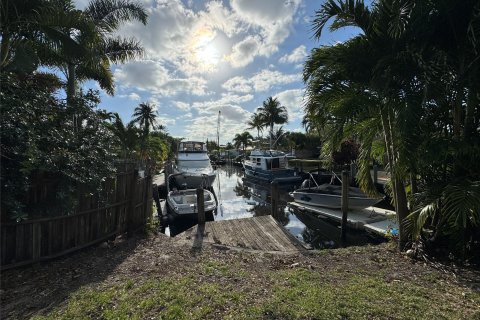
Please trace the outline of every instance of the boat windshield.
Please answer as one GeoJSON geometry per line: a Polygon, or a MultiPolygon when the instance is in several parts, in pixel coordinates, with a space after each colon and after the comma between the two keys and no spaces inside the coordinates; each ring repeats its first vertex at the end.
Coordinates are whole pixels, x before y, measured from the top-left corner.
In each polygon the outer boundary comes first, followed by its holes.
{"type": "Polygon", "coordinates": [[[204,143],[200,142],[181,142],[179,148],[179,152],[205,152],[207,151],[206,146],[204,143]]]}
{"type": "Polygon", "coordinates": [[[179,160],[177,165],[179,166],[177,167],[196,168],[205,168],[210,166],[210,162],[207,158],[207,160],[179,160]]]}

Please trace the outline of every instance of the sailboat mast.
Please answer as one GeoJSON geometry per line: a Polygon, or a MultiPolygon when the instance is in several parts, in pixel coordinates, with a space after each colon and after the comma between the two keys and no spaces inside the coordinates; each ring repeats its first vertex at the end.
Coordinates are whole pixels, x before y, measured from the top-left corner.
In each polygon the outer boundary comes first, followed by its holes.
{"type": "Polygon", "coordinates": [[[221,112],[220,109],[218,113],[217,126],[217,142],[218,154],[219,152],[218,156],[220,157],[220,145],[219,140],[220,126],[220,122],[221,112]]]}

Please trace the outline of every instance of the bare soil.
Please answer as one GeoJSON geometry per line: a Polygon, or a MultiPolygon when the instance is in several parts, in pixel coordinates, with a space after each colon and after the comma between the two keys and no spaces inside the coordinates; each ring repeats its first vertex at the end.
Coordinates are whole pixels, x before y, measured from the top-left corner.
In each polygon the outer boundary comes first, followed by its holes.
{"type": "Polygon", "coordinates": [[[353,274],[374,274],[381,271],[385,273],[385,282],[400,281],[422,283],[426,286],[445,285],[453,286],[459,290],[480,292],[480,274],[479,270],[452,267],[423,260],[411,259],[397,252],[392,245],[386,244],[371,246],[290,254],[279,254],[240,250],[213,245],[205,245],[200,249],[192,247],[191,243],[183,242],[159,234],[147,236],[135,236],[131,238],[118,238],[112,243],[104,243],[58,259],[18,269],[4,271],[1,275],[1,319],[25,319],[37,315],[44,315],[64,305],[71,294],[82,286],[98,286],[119,284],[128,279],[144,279],[148,277],[161,278],[176,277],[183,274],[196,273],[204,280],[210,282],[237,282],[235,286],[243,286],[245,291],[252,290],[261,294],[262,290],[268,290],[271,285],[264,277],[266,271],[300,268],[317,271],[332,282],[353,274]],[[246,277],[216,277],[209,274],[202,275],[200,265],[206,261],[218,261],[225,265],[244,270],[248,273],[246,277]],[[437,281],[431,282],[433,276],[437,281]]]}

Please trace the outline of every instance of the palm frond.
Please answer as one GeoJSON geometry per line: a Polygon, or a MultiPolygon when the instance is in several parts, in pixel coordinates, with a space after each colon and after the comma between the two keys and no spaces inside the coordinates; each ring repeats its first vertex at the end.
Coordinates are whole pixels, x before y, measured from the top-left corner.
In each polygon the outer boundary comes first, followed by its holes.
{"type": "Polygon", "coordinates": [[[135,20],[140,22],[145,25],[147,21],[148,16],[143,6],[138,2],[126,0],[92,0],[84,11],[90,17],[99,28],[105,32],[112,32],[118,29],[120,23],[135,20]]]}
{"type": "Polygon", "coordinates": [[[111,61],[114,63],[124,63],[130,60],[141,57],[143,56],[144,50],[139,41],[133,39],[127,39],[118,37],[116,38],[107,38],[104,42],[104,46],[102,50],[109,59],[111,61]]]}
{"type": "Polygon", "coordinates": [[[371,15],[363,0],[327,0],[321,7],[321,9],[315,12],[315,17],[312,24],[313,24],[314,37],[318,39],[320,38],[324,28],[330,18],[335,18],[331,26],[330,30],[336,30],[343,27],[350,26],[355,26],[361,28],[364,33],[368,33],[371,25],[371,15]]]}

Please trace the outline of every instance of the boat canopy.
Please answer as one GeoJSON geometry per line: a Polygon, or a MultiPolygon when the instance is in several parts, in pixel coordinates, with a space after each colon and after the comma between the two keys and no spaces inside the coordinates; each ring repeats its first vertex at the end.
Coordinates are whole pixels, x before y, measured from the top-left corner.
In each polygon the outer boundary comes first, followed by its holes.
{"type": "Polygon", "coordinates": [[[204,142],[188,141],[183,141],[185,142],[180,142],[178,150],[180,152],[207,152],[207,147],[205,143],[204,142]]]}
{"type": "Polygon", "coordinates": [[[275,150],[260,150],[256,149],[258,150],[253,150],[250,155],[250,156],[254,156],[259,157],[257,156],[266,157],[284,157],[285,155],[285,153],[281,151],[275,150]]]}

